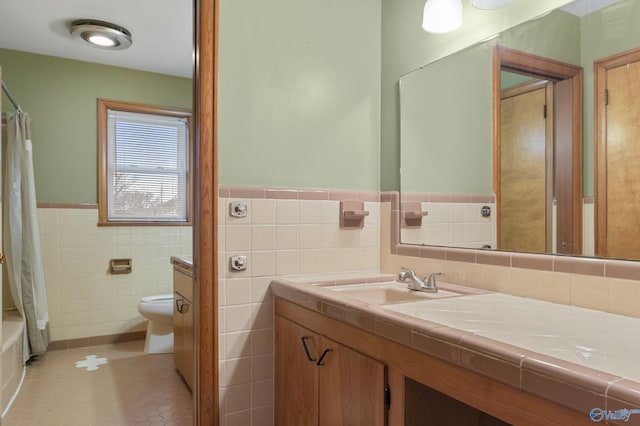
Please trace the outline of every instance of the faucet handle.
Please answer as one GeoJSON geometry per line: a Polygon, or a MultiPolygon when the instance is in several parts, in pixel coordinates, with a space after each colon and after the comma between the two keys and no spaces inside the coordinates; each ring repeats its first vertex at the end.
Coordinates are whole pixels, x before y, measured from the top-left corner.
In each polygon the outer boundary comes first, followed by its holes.
{"type": "Polygon", "coordinates": [[[405,267],[401,267],[401,271],[398,275],[398,281],[401,282],[411,277],[415,277],[415,273],[414,271],[410,269],[405,267]]]}
{"type": "Polygon", "coordinates": [[[438,276],[443,276],[445,275],[444,272],[436,272],[430,274],[427,281],[428,285],[434,285],[436,284],[436,280],[435,277],[438,276]]]}

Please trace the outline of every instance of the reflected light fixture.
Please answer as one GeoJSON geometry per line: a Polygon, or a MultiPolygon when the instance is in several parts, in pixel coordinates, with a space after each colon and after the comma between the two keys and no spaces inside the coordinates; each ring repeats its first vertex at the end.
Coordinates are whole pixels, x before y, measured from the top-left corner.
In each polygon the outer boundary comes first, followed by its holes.
{"type": "Polygon", "coordinates": [[[103,21],[90,19],[79,19],[71,22],[69,26],[71,36],[75,39],[81,40],[95,47],[110,50],[122,50],[128,48],[132,43],[132,37],[130,32],[125,28],[115,24],[103,21]]]}
{"type": "Polygon", "coordinates": [[[427,0],[424,7],[422,28],[427,32],[437,34],[442,34],[451,32],[462,26],[463,16],[463,11],[462,0],[427,0]]]}
{"type": "Polygon", "coordinates": [[[513,0],[470,0],[473,6],[479,9],[489,10],[498,9],[503,7],[509,4],[513,0]]]}

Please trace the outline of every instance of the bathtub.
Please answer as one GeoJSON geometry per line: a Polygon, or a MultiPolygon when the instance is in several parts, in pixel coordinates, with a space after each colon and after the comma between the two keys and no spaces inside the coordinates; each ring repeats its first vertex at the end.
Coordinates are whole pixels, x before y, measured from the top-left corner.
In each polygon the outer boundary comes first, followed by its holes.
{"type": "Polygon", "coordinates": [[[24,325],[22,319],[17,311],[2,311],[2,353],[1,357],[2,371],[2,389],[1,393],[2,417],[4,417],[13,400],[18,393],[20,389],[25,372],[25,367],[23,363],[23,332],[24,325]]]}

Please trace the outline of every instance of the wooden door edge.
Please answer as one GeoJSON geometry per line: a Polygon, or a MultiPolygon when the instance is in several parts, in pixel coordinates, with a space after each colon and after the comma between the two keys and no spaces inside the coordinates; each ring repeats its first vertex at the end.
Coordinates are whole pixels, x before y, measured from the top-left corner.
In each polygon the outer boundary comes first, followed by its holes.
{"type": "Polygon", "coordinates": [[[194,265],[194,280],[197,297],[196,310],[196,388],[194,394],[194,425],[219,425],[219,405],[218,302],[217,228],[218,218],[218,185],[217,166],[218,162],[217,139],[217,111],[216,107],[218,66],[218,38],[219,0],[195,0],[194,27],[195,60],[194,75],[195,138],[194,161],[197,165],[196,190],[197,195],[194,199],[194,237],[193,241],[194,265]]]}

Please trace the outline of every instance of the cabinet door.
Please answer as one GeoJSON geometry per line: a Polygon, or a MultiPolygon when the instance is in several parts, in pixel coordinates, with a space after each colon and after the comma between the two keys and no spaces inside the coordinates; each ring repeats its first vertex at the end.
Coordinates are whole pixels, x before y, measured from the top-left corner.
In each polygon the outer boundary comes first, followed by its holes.
{"type": "Polygon", "coordinates": [[[174,327],[174,364],[191,390],[194,390],[195,374],[195,354],[194,331],[194,319],[193,306],[191,301],[178,292],[174,292],[174,315],[173,319],[174,327]]]}
{"type": "Polygon", "coordinates": [[[305,426],[318,425],[318,373],[319,369],[316,364],[320,340],[319,336],[282,317],[276,316],[275,371],[275,424],[279,426],[305,426]],[[310,360],[305,351],[303,340],[309,352],[310,360]]]}
{"type": "Polygon", "coordinates": [[[182,350],[184,359],[183,364],[182,374],[190,389],[193,391],[195,379],[195,353],[194,330],[194,319],[193,304],[186,297],[182,309],[182,322],[183,344],[182,350]]]}
{"type": "Polygon", "coordinates": [[[332,349],[326,355],[319,366],[319,425],[323,426],[348,425],[358,426],[362,425],[373,426],[383,426],[385,422],[385,406],[384,399],[385,377],[385,365],[371,358],[323,337],[321,347],[323,352],[327,349],[332,349]]]}
{"type": "Polygon", "coordinates": [[[182,326],[182,315],[178,310],[178,306],[182,297],[178,292],[174,292],[173,313],[174,344],[174,350],[173,354],[174,364],[179,371],[182,373],[185,359],[184,356],[184,352],[182,349],[184,346],[184,332],[182,326]]]}

